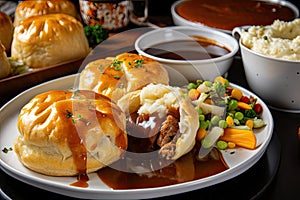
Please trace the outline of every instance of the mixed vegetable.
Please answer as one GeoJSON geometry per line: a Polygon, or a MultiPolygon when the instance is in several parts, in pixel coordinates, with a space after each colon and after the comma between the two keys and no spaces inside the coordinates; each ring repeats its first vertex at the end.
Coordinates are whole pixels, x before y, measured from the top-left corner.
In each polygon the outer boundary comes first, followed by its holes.
{"type": "Polygon", "coordinates": [[[256,138],[253,129],[257,129],[265,126],[265,123],[261,117],[262,110],[262,105],[258,103],[256,98],[244,95],[240,89],[231,87],[228,80],[219,75],[213,82],[209,81],[198,80],[195,82],[187,84],[188,97],[191,99],[197,110],[199,115],[200,126],[198,130],[196,139],[200,142],[203,148],[210,149],[215,146],[222,150],[229,148],[234,148],[237,146],[243,147],[249,149],[255,149],[256,145],[256,138]]]}

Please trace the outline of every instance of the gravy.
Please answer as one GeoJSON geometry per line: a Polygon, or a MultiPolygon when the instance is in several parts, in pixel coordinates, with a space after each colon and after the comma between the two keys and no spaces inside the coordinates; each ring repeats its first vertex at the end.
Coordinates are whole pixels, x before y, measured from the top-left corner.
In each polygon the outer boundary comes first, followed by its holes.
{"type": "Polygon", "coordinates": [[[220,57],[231,52],[228,48],[221,44],[220,44],[213,40],[206,38],[198,36],[193,36],[194,40],[193,39],[189,40],[185,40],[171,41],[160,43],[152,46],[146,49],[145,52],[151,55],[166,59],[181,60],[200,60],[220,57]]]}
{"type": "Polygon", "coordinates": [[[241,0],[212,0],[208,1],[206,0],[190,0],[188,1],[184,1],[177,6],[176,12],[182,17],[190,21],[199,23],[203,24],[207,26],[221,29],[226,30],[231,30],[235,27],[247,25],[267,25],[272,24],[275,19],[286,21],[290,21],[296,18],[296,14],[292,9],[288,7],[275,2],[265,1],[241,0]]]}

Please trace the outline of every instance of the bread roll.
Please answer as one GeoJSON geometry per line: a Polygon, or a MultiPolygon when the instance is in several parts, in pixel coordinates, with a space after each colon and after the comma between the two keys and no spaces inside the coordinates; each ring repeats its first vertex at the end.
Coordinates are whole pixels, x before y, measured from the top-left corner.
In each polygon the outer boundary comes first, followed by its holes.
{"type": "Polygon", "coordinates": [[[14,23],[15,27],[21,21],[29,17],[34,16],[41,15],[58,13],[62,13],[70,15],[76,18],[78,17],[78,13],[74,4],[68,0],[38,0],[34,1],[31,0],[27,1],[22,1],[18,4],[15,12],[14,23]]]}
{"type": "Polygon", "coordinates": [[[23,107],[19,115],[18,122],[18,129],[20,134],[15,141],[14,149],[20,160],[25,166],[37,172],[48,175],[55,176],[71,176],[93,172],[106,166],[119,159],[127,147],[127,137],[125,129],[126,123],[125,114],[114,104],[106,97],[90,91],[75,91],[53,90],[35,96],[32,100],[23,107]]]}
{"type": "Polygon", "coordinates": [[[11,45],[13,37],[13,26],[11,18],[5,13],[0,11],[0,40],[1,42],[4,46],[7,53],[10,53],[11,45]]]}
{"type": "Polygon", "coordinates": [[[139,55],[131,53],[123,53],[113,58],[101,59],[91,62],[84,68],[80,74],[79,89],[92,90],[100,94],[102,94],[110,98],[115,102],[126,93],[134,91],[140,89],[150,83],[155,83],[168,84],[169,82],[168,72],[166,70],[160,63],[149,58],[139,55]]]}
{"type": "Polygon", "coordinates": [[[156,147],[159,147],[158,152],[160,156],[168,160],[176,160],[188,152],[194,147],[196,140],[196,134],[199,127],[198,113],[190,101],[186,97],[185,99],[184,91],[178,87],[174,87],[160,84],[150,84],[140,90],[128,93],[121,98],[116,104],[127,114],[127,118],[138,115],[137,119],[131,119],[129,124],[127,124],[127,135],[135,135],[135,137],[145,138],[147,135],[141,135],[149,131],[148,136],[152,142],[156,142],[153,146],[153,150],[157,150],[156,147]],[[132,131],[128,131],[130,126],[132,131]]]}
{"type": "Polygon", "coordinates": [[[50,66],[77,59],[84,58],[90,51],[87,39],[84,32],[83,25],[73,17],[65,14],[50,14],[44,15],[30,17],[22,21],[15,27],[11,53],[12,58],[23,61],[24,64],[33,68],[38,68],[50,66]]]}
{"type": "Polygon", "coordinates": [[[4,45],[1,44],[1,40],[0,42],[0,79],[3,78],[7,77],[12,71],[11,65],[7,57],[7,54],[6,54],[4,45]]]}

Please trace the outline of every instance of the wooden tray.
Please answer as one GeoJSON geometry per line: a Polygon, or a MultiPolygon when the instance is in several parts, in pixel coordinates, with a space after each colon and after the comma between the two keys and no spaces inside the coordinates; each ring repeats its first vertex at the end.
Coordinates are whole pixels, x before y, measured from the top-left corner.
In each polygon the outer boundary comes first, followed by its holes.
{"type": "Polygon", "coordinates": [[[53,66],[46,67],[38,69],[34,69],[34,70],[26,73],[10,77],[2,79],[0,79],[0,105],[2,105],[20,93],[29,88],[38,84],[60,77],[71,74],[77,73],[84,59],[81,59],[72,61],[53,66]]]}

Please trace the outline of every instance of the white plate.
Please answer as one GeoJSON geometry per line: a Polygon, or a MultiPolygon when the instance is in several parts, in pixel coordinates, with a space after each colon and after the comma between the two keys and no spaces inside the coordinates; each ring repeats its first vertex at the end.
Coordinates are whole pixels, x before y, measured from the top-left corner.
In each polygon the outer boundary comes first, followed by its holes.
{"type": "MultiPolygon", "coordinates": [[[[234,154],[231,154],[232,150],[222,152],[224,158],[230,169],[220,173],[206,178],[174,185],[154,188],[119,190],[114,190],[106,186],[97,175],[96,173],[89,174],[89,188],[74,187],[69,185],[77,180],[75,177],[54,177],[38,174],[24,167],[19,161],[14,151],[9,151],[8,153],[0,152],[0,165],[1,169],[11,176],[28,184],[56,193],[78,198],[99,199],[125,199],[152,198],[177,194],[203,188],[234,178],[247,170],[257,162],[264,153],[271,139],[273,131],[273,121],[271,113],[265,104],[254,94],[236,85],[231,85],[241,89],[244,94],[256,97],[263,108],[263,118],[267,125],[260,131],[256,133],[258,145],[258,148],[254,150],[249,150],[242,148],[237,148],[234,154]]],[[[40,93],[53,89],[67,89],[73,86],[76,79],[77,75],[71,75],[42,84],[32,88],[24,92],[13,99],[0,109],[0,146],[1,150],[5,148],[13,147],[14,141],[18,134],[17,125],[17,118],[20,110],[31,98],[40,93]]],[[[177,81],[173,79],[172,81],[174,85],[177,81]]]]}

